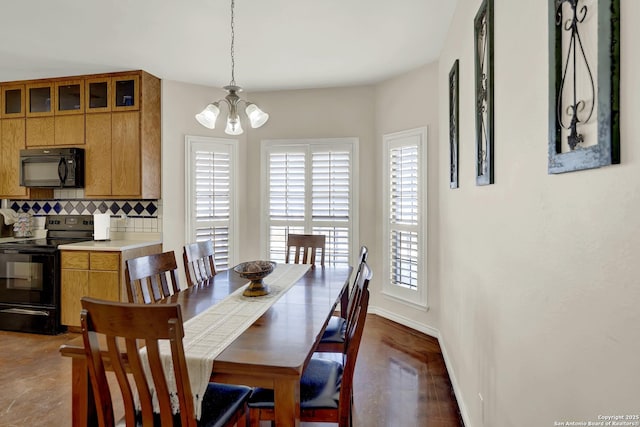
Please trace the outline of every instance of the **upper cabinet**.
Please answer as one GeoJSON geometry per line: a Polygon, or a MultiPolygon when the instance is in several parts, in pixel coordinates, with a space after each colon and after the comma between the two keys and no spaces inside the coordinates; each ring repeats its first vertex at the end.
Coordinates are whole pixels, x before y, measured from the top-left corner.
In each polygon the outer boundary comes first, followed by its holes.
{"type": "MultiPolygon", "coordinates": [[[[10,141],[14,150],[20,147],[78,146],[85,149],[85,198],[125,198],[160,199],[160,157],[161,153],[160,136],[160,79],[140,70],[134,71],[4,83],[0,83],[0,120],[16,118],[23,118],[23,133],[11,133],[8,129],[3,145],[8,146],[10,141]]],[[[8,159],[11,164],[15,161],[8,159]]]]}
{"type": "Polygon", "coordinates": [[[85,198],[129,198],[156,199],[160,198],[161,151],[160,138],[161,123],[160,114],[160,80],[148,73],[142,71],[135,73],[114,75],[108,78],[86,80],[87,101],[85,159],[85,198]]]}
{"type": "Polygon", "coordinates": [[[96,113],[111,112],[111,78],[109,77],[98,77],[96,78],[87,78],[85,81],[85,104],[87,113],[96,113]]]}
{"type": "Polygon", "coordinates": [[[0,98],[0,102],[1,106],[0,111],[0,118],[18,118],[25,117],[25,84],[14,84],[12,85],[4,85],[1,87],[0,98]]]}
{"type": "Polygon", "coordinates": [[[55,85],[56,100],[54,112],[56,116],[59,115],[66,115],[81,114],[85,112],[85,99],[84,95],[85,87],[84,79],[77,79],[75,80],[56,82],[55,85]]]}
{"type": "Polygon", "coordinates": [[[113,111],[122,111],[139,110],[140,106],[140,75],[124,75],[122,76],[112,78],[113,111]]]}
{"type": "Polygon", "coordinates": [[[53,116],[53,105],[55,105],[55,97],[54,82],[38,82],[36,83],[31,83],[26,85],[26,93],[27,97],[26,114],[27,117],[36,117],[53,116]]]}

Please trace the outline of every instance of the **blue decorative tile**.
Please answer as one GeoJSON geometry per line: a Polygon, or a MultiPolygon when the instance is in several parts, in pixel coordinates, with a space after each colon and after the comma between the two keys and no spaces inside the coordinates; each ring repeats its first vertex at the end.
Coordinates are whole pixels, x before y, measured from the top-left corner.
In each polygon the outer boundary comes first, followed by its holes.
{"type": "Polygon", "coordinates": [[[157,210],[157,209],[154,203],[152,202],[150,202],[146,209],[149,215],[152,217],[157,210]]]}
{"type": "Polygon", "coordinates": [[[112,214],[118,214],[119,209],[120,211],[120,207],[117,203],[113,202],[110,207],[112,214]]]}
{"type": "Polygon", "coordinates": [[[138,203],[137,202],[133,208],[134,211],[139,215],[145,210],[144,206],[139,202],[138,203]]]}
{"type": "Polygon", "coordinates": [[[120,208],[126,213],[124,214],[129,214],[129,213],[132,209],[131,205],[127,202],[125,202],[123,206],[120,208]]]}
{"type": "Polygon", "coordinates": [[[32,209],[34,213],[38,213],[41,209],[41,207],[38,202],[35,202],[33,206],[32,205],[32,209]]]}
{"type": "Polygon", "coordinates": [[[11,206],[11,209],[17,212],[18,211],[20,207],[19,206],[15,201],[11,206]]]}
{"type": "Polygon", "coordinates": [[[45,213],[49,213],[51,211],[51,207],[50,203],[46,202],[45,202],[43,206],[43,210],[45,213]]]}
{"type": "Polygon", "coordinates": [[[53,205],[53,210],[58,214],[63,210],[62,205],[59,203],[55,203],[54,207],[53,205]]]}

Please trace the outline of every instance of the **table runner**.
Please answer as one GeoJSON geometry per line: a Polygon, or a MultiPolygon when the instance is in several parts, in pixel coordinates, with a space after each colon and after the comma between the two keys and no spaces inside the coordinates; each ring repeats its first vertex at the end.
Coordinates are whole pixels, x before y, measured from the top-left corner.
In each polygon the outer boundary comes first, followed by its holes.
{"type": "MultiPolygon", "coordinates": [[[[272,273],[264,279],[265,284],[269,285],[271,293],[261,297],[244,297],[242,293],[248,285],[243,286],[202,313],[184,323],[185,336],[183,340],[184,349],[197,419],[200,419],[201,401],[208,384],[213,367],[213,361],[222,351],[260,317],[306,273],[310,266],[303,264],[278,264],[272,273]]],[[[166,374],[173,371],[169,342],[160,342],[160,351],[163,357],[164,368],[171,393],[174,412],[178,410],[178,401],[175,395],[175,376],[166,374]]],[[[146,357],[142,358],[145,370],[149,372],[148,362],[144,347],[140,352],[146,357]]],[[[159,412],[156,399],[154,399],[155,410],[159,412]]]]}

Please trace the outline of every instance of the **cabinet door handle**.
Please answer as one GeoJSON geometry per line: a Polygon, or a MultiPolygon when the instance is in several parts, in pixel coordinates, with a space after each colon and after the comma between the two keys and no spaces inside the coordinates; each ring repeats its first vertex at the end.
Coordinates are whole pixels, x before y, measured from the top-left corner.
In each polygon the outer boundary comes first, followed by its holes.
{"type": "Polygon", "coordinates": [[[58,174],[60,181],[61,187],[63,187],[65,182],[67,178],[68,170],[65,158],[61,158],[58,165],[58,174]]]}

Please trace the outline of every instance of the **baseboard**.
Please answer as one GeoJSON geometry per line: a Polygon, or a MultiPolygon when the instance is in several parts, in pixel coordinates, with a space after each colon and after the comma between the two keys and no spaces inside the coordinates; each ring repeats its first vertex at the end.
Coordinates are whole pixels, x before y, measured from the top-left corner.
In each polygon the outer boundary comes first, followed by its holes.
{"type": "Polygon", "coordinates": [[[450,360],[439,329],[412,320],[389,311],[376,307],[369,306],[368,311],[369,313],[378,315],[387,319],[428,335],[437,339],[441,348],[446,367],[459,408],[461,417],[465,427],[472,427],[464,400],[458,385],[457,379],[450,360]]]}
{"type": "Polygon", "coordinates": [[[402,325],[423,333],[432,337],[439,339],[440,332],[437,329],[422,323],[416,322],[410,319],[392,312],[376,307],[368,306],[368,313],[372,313],[393,321],[402,325]]]}

